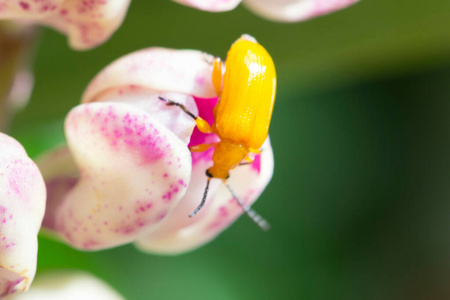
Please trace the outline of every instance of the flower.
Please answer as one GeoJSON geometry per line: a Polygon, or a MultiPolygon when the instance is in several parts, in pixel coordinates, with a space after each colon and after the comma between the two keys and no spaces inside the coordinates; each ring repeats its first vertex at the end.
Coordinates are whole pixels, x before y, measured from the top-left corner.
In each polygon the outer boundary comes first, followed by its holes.
{"type": "Polygon", "coordinates": [[[0,20],[16,20],[28,23],[33,23],[40,24],[51,27],[69,36],[69,42],[72,48],[80,50],[88,49],[99,45],[107,40],[121,24],[124,18],[131,0],[89,0],[85,1],[77,0],[42,0],[38,1],[26,0],[0,0],[0,20]]]}
{"type": "MultiPolygon", "coordinates": [[[[53,150],[43,156],[38,162],[47,185],[48,195],[48,207],[43,224],[45,228],[56,233],[74,247],[87,250],[98,250],[133,242],[143,251],[171,254],[175,254],[194,249],[210,241],[233,222],[243,211],[218,179],[212,179],[205,207],[193,218],[187,217],[200,203],[207,179],[205,172],[212,163],[211,157],[213,148],[207,152],[191,153],[187,145],[218,139],[213,135],[205,135],[193,130],[196,123],[178,107],[168,106],[160,100],[160,96],[184,104],[189,111],[211,121],[213,107],[217,98],[212,83],[212,57],[202,52],[193,50],[175,50],[160,48],[149,48],[128,55],[114,62],[98,74],[86,89],[81,104],[73,109],[66,118],[65,127],[67,145],[53,150]]],[[[251,205],[262,192],[272,176],[273,168],[273,158],[270,144],[267,140],[261,153],[252,165],[241,166],[231,171],[229,183],[247,205],[251,205]]]]}
{"type": "Polygon", "coordinates": [[[88,273],[76,271],[54,271],[41,274],[38,275],[30,290],[27,293],[17,294],[7,300],[59,300],[63,299],[68,300],[91,299],[112,300],[123,300],[124,298],[102,281],[88,273]]]}
{"type": "MultiPolygon", "coordinates": [[[[333,12],[337,10],[345,8],[357,2],[359,0],[242,0],[242,1],[250,10],[270,20],[284,22],[294,22],[307,20],[316,17],[333,12]]],[[[214,12],[228,11],[234,9],[241,1],[241,0],[231,0],[226,1],[220,0],[173,0],[176,2],[202,10],[214,12]]]]}
{"type": "Polygon", "coordinates": [[[20,290],[24,291],[28,289],[35,275],[37,259],[37,236],[44,215],[46,195],[45,185],[42,177],[36,165],[27,155],[23,147],[14,139],[0,132],[0,297],[8,295],[20,290]]]}

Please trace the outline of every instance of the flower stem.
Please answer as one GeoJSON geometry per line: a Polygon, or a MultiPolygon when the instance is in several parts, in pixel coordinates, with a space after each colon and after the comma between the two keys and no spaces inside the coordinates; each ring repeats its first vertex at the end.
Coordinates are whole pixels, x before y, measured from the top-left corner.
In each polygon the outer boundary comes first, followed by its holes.
{"type": "Polygon", "coordinates": [[[27,72],[31,62],[37,38],[37,29],[31,26],[5,21],[1,21],[0,24],[0,132],[4,132],[8,130],[13,115],[16,111],[26,99],[19,98],[27,98],[32,86],[32,80],[21,80],[21,73],[27,72]]]}

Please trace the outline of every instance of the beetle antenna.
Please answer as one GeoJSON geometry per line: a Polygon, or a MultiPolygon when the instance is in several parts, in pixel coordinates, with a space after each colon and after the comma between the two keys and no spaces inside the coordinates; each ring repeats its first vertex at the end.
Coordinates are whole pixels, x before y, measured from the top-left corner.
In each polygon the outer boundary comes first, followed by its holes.
{"type": "Polygon", "coordinates": [[[192,217],[198,213],[204,205],[205,203],[209,188],[209,185],[211,178],[208,178],[207,183],[202,200],[198,207],[188,216],[191,217],[192,217]]]}
{"type": "Polygon", "coordinates": [[[165,101],[167,106],[177,106],[181,108],[184,112],[195,120],[197,117],[188,110],[183,104],[167,99],[160,96],[158,98],[163,101],[165,101]]]}
{"type": "Polygon", "coordinates": [[[208,123],[208,122],[203,119],[199,116],[196,116],[192,113],[182,104],[159,96],[158,98],[163,101],[165,101],[167,106],[177,106],[183,110],[186,114],[194,119],[199,130],[203,133],[211,133],[213,132],[211,127],[208,123]]]}
{"type": "Polygon", "coordinates": [[[255,223],[264,231],[266,231],[270,229],[270,225],[267,220],[266,220],[252,209],[246,206],[234,192],[228,184],[224,182],[225,185],[241,208],[242,208],[249,218],[255,223]]]}

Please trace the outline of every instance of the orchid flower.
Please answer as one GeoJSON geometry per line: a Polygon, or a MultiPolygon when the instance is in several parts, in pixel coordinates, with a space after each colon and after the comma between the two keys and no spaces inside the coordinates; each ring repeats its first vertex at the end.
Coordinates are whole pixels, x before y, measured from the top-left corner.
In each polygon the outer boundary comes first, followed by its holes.
{"type": "Polygon", "coordinates": [[[53,271],[38,275],[31,288],[27,293],[17,294],[7,298],[9,300],[69,300],[90,299],[113,300],[123,300],[124,298],[111,288],[111,287],[92,275],[83,272],[73,271],[53,271]]]}
{"type": "MultiPolygon", "coordinates": [[[[215,134],[202,134],[196,129],[194,120],[177,107],[167,105],[158,98],[162,97],[181,103],[193,114],[198,114],[207,121],[212,122],[212,110],[218,98],[212,83],[213,57],[200,51],[192,50],[175,50],[160,48],[150,48],[127,55],[114,62],[99,73],[88,86],[82,98],[82,104],[72,109],[65,120],[65,130],[67,145],[49,151],[38,162],[46,182],[48,192],[47,209],[43,224],[46,229],[56,234],[74,247],[86,250],[98,250],[133,242],[143,251],[165,254],[176,254],[194,249],[208,242],[229,226],[244,212],[220,180],[211,180],[206,206],[193,218],[188,217],[201,201],[207,179],[205,172],[212,164],[213,148],[205,152],[191,153],[188,147],[200,143],[217,141],[215,134]]],[[[241,166],[231,171],[228,183],[247,206],[251,205],[262,192],[272,176],[273,168],[273,154],[268,139],[252,165],[241,166]]]]}
{"type": "Polygon", "coordinates": [[[80,50],[88,49],[99,45],[107,40],[121,24],[125,16],[131,0],[91,0],[87,1],[77,0],[0,0],[0,20],[15,20],[33,24],[39,24],[51,27],[69,36],[69,42],[72,48],[80,50]]]}
{"type": "Polygon", "coordinates": [[[27,155],[23,147],[14,139],[0,132],[0,298],[13,293],[27,290],[32,282],[36,271],[37,255],[37,236],[44,215],[46,195],[45,185],[42,177],[36,165],[27,155]]]}
{"type": "MultiPolygon", "coordinates": [[[[359,0],[242,0],[242,1],[248,8],[257,14],[274,21],[287,22],[295,22],[302,21],[336,11],[347,7],[357,2],[359,0]]],[[[173,0],[176,2],[202,10],[214,12],[220,12],[234,9],[241,1],[241,0],[229,0],[225,1],[221,0],[173,0]]]]}

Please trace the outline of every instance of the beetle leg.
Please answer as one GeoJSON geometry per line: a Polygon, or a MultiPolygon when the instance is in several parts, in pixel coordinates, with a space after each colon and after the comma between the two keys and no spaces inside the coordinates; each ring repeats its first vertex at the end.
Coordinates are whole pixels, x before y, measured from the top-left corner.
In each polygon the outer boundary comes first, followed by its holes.
{"type": "Polygon", "coordinates": [[[247,155],[238,165],[238,166],[251,165],[254,161],[257,155],[261,154],[264,149],[254,149],[250,148],[249,151],[253,154],[257,154],[255,155],[247,155]]]}
{"type": "Polygon", "coordinates": [[[212,129],[211,127],[205,120],[198,116],[196,116],[192,113],[182,104],[162,97],[159,97],[160,100],[165,101],[167,106],[177,106],[181,108],[185,113],[194,119],[199,130],[203,133],[212,133],[212,129]]]}
{"type": "Polygon", "coordinates": [[[255,159],[254,156],[249,156],[247,155],[243,160],[244,162],[249,163],[253,163],[254,159],[255,159]]]}
{"type": "MultiPolygon", "coordinates": [[[[239,165],[239,166],[248,165],[253,163],[255,158],[255,155],[247,155],[241,162],[239,165]]],[[[263,149],[256,149],[250,148],[249,150],[252,154],[256,154],[257,155],[262,153],[263,149]]]]}
{"type": "Polygon", "coordinates": [[[211,126],[205,120],[198,116],[195,119],[196,125],[200,132],[205,133],[211,133],[213,132],[211,126]]]}
{"type": "Polygon", "coordinates": [[[251,164],[254,162],[254,158],[253,156],[249,156],[247,155],[239,164],[238,166],[250,165],[251,164]]]}
{"type": "Polygon", "coordinates": [[[260,153],[264,150],[260,149],[257,149],[251,148],[248,150],[252,153],[257,154],[262,154],[260,153]]]}
{"type": "Polygon", "coordinates": [[[217,95],[220,96],[222,92],[222,79],[223,75],[222,70],[222,62],[220,58],[215,56],[213,64],[212,81],[213,85],[217,95]]]}
{"type": "Polygon", "coordinates": [[[195,152],[203,152],[207,150],[211,147],[215,145],[215,143],[210,143],[212,144],[201,144],[189,147],[190,151],[195,152]]]}

